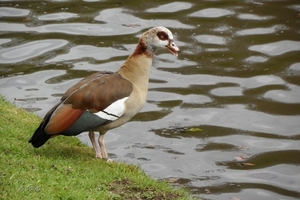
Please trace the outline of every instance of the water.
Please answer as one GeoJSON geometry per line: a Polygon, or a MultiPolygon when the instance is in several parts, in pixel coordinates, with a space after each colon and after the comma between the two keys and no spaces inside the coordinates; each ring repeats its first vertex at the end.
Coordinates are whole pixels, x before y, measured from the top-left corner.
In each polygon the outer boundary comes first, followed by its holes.
{"type": "MultiPolygon", "coordinates": [[[[287,200],[300,199],[300,43],[300,1],[294,0],[194,1],[101,1],[0,1],[0,93],[18,106],[42,116],[55,104],[67,89],[82,78],[98,70],[117,70],[134,48],[141,33],[154,26],[160,25],[168,27],[174,34],[176,43],[182,51],[177,59],[166,51],[159,51],[152,68],[147,102],[144,108],[130,122],[119,128],[108,132],[106,136],[106,144],[109,156],[115,160],[139,165],[152,177],[168,179],[176,185],[188,187],[196,197],[204,199],[255,199],[266,200],[283,199],[287,200]]],[[[86,133],[79,136],[83,142],[89,144],[86,133]]]]}

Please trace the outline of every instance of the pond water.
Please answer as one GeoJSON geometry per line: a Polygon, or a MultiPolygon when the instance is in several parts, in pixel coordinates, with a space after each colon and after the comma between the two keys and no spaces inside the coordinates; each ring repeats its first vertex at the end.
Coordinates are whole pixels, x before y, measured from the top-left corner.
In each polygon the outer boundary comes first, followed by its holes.
{"type": "MultiPolygon", "coordinates": [[[[267,200],[282,199],[286,200],[300,199],[300,25],[300,0],[245,0],[239,1],[207,0],[169,1],[165,0],[143,1],[99,1],[95,0],[79,1],[65,1],[0,1],[0,92],[6,99],[27,110],[36,113],[42,117],[59,99],[66,90],[82,78],[96,71],[108,70],[113,71],[117,70],[134,48],[141,33],[154,26],[162,25],[168,27],[174,34],[176,43],[182,50],[178,58],[165,51],[158,52],[151,72],[149,90],[146,105],[130,122],[119,128],[109,131],[106,135],[106,145],[110,157],[117,161],[139,165],[149,175],[156,178],[170,180],[173,184],[189,188],[195,197],[203,199],[221,199],[241,200],[252,199],[267,200]]],[[[85,143],[89,144],[86,132],[78,137],[85,143]]]]}

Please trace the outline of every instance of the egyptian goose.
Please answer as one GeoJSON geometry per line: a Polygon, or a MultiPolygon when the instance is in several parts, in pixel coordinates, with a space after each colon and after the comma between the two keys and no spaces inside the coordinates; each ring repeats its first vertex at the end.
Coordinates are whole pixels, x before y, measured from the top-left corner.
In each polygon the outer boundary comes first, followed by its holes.
{"type": "Polygon", "coordinates": [[[142,107],[145,104],[148,87],[150,68],[152,64],[155,52],[160,48],[167,48],[173,55],[178,56],[179,49],[174,42],[172,32],[165,27],[159,26],[150,29],[141,35],[135,50],[128,58],[118,71],[114,72],[101,71],[93,74],[85,78],[66,91],[57,105],[56,105],[46,114],[41,123],[29,141],[36,149],[41,146],[50,138],[57,135],[74,136],[79,134],[85,131],[89,131],[89,136],[97,158],[109,159],[108,158],[104,142],[104,136],[107,131],[122,125],[131,119],[142,107]],[[98,140],[99,147],[95,141],[95,136],[94,131],[100,132],[98,140]]]}

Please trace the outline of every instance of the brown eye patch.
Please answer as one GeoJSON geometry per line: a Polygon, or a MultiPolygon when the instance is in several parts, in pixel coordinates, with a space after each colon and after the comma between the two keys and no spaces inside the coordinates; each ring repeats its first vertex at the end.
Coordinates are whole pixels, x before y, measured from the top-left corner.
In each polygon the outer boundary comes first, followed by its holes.
{"type": "Polygon", "coordinates": [[[159,31],[157,34],[157,37],[161,40],[168,40],[169,38],[168,39],[168,34],[167,33],[163,31],[159,31]]]}

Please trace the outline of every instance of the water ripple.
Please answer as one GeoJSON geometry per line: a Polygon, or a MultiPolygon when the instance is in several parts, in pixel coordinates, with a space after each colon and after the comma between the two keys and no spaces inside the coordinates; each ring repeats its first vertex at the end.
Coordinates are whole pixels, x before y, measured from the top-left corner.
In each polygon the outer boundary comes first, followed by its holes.
{"type": "Polygon", "coordinates": [[[22,9],[9,7],[0,7],[0,17],[22,17],[27,16],[30,12],[30,11],[26,9],[22,9]]]}
{"type": "Polygon", "coordinates": [[[126,27],[130,27],[139,28],[139,30],[141,30],[145,28],[148,28],[159,25],[168,27],[170,25],[168,24],[173,24],[173,30],[177,27],[188,29],[194,28],[194,26],[188,25],[182,23],[177,20],[167,20],[163,19],[149,20],[142,19],[130,14],[130,12],[120,8],[115,8],[111,9],[107,9],[100,12],[99,15],[95,17],[95,20],[107,23],[111,25],[118,24],[126,27]]]}
{"type": "Polygon", "coordinates": [[[0,63],[14,63],[23,61],[32,58],[36,57],[45,53],[62,47],[69,43],[65,40],[53,40],[47,39],[49,40],[42,40],[31,42],[17,46],[0,49],[0,63]]]}
{"type": "Polygon", "coordinates": [[[189,9],[193,6],[193,4],[186,2],[174,2],[170,3],[158,6],[158,7],[147,9],[145,12],[155,13],[160,12],[167,12],[167,13],[171,12],[171,13],[180,11],[184,10],[189,9]]]}
{"type": "Polygon", "coordinates": [[[276,25],[274,26],[273,26],[269,28],[255,28],[243,30],[238,31],[235,33],[239,36],[253,35],[257,35],[270,34],[285,30],[289,29],[286,26],[282,25],[276,25]]]}
{"type": "Polygon", "coordinates": [[[212,44],[225,45],[226,43],[226,39],[222,37],[218,36],[208,35],[198,35],[200,36],[195,36],[195,39],[202,43],[208,44],[212,44]]]}
{"type": "Polygon", "coordinates": [[[69,52],[66,54],[62,54],[55,57],[51,59],[45,61],[46,63],[57,62],[75,60],[83,58],[87,58],[87,57],[96,59],[97,60],[103,60],[112,58],[114,56],[121,56],[128,55],[128,52],[112,48],[99,48],[94,46],[88,45],[78,45],[78,46],[71,48],[69,52]]]}
{"type": "Polygon", "coordinates": [[[300,42],[297,41],[285,40],[283,41],[282,41],[270,43],[259,45],[254,45],[248,48],[250,49],[248,50],[255,51],[272,56],[282,55],[283,54],[293,51],[300,51],[300,42]]]}
{"type": "Polygon", "coordinates": [[[43,25],[35,27],[29,27],[23,24],[13,23],[0,23],[1,31],[10,32],[27,32],[50,33],[62,33],[71,35],[75,35],[98,36],[103,36],[120,35],[136,33],[138,30],[129,27],[103,24],[99,24],[77,23],[73,23],[55,24],[43,25]]]}
{"type": "MultiPolygon", "coordinates": [[[[262,112],[252,111],[248,110],[244,105],[229,105],[224,108],[202,108],[182,111],[181,115],[179,117],[175,111],[161,120],[164,121],[164,125],[167,125],[171,127],[175,125],[186,126],[196,126],[200,124],[204,125],[217,126],[228,128],[233,128],[242,130],[247,131],[259,132],[284,136],[294,136],[299,134],[300,124],[299,125],[300,116],[276,116],[268,114],[262,112]]],[[[161,125],[155,124],[156,127],[161,127],[161,125]]]]}
{"type": "Polygon", "coordinates": [[[54,13],[50,14],[40,15],[38,18],[38,20],[47,21],[54,21],[67,19],[74,18],[78,18],[79,16],[78,14],[74,13],[62,12],[58,12],[60,13],[54,13]]]}
{"type": "Polygon", "coordinates": [[[236,17],[243,20],[267,20],[272,19],[275,17],[273,16],[260,16],[253,14],[240,14],[236,17]]]}
{"type": "Polygon", "coordinates": [[[199,17],[206,18],[217,18],[226,16],[231,15],[235,14],[233,13],[235,12],[226,9],[212,8],[206,8],[208,9],[204,9],[190,14],[187,16],[193,17],[197,17],[201,18],[199,17]]]}

